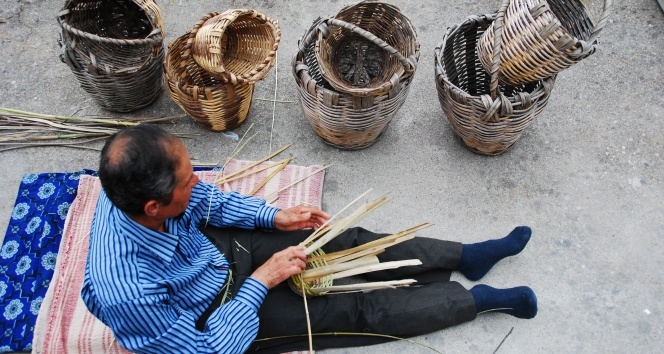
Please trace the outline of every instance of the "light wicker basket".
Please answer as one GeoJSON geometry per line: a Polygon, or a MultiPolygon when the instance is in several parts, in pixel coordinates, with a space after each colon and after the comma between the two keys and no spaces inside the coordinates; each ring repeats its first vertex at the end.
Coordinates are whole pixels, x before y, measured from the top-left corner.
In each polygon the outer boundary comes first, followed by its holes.
{"type": "Polygon", "coordinates": [[[364,1],[357,4],[343,8],[337,15],[323,22],[323,26],[329,26],[319,31],[317,41],[314,50],[321,75],[332,87],[341,92],[359,96],[377,95],[386,93],[398,86],[413,75],[416,69],[419,56],[419,46],[416,36],[416,32],[410,21],[396,6],[376,1],[364,1]]]}
{"type": "MultiPolygon", "coordinates": [[[[302,110],[315,133],[326,143],[343,150],[356,150],[365,148],[373,144],[380,138],[399,109],[406,100],[415,71],[402,75],[400,80],[390,81],[390,90],[375,94],[342,92],[334,88],[321,74],[321,67],[314,50],[320,33],[329,31],[328,19],[316,19],[310,28],[302,37],[292,63],[293,74],[296,80],[298,97],[302,110]]],[[[416,63],[419,56],[419,44],[415,40],[414,45],[416,49],[410,60],[416,63]]],[[[355,31],[359,35],[367,35],[366,31],[355,31]]],[[[361,5],[376,2],[362,2],[361,5]]],[[[387,54],[393,51],[388,48],[387,54]]]]}
{"type": "Polygon", "coordinates": [[[281,39],[280,27],[276,21],[253,9],[231,9],[206,19],[199,29],[194,39],[193,58],[201,67],[217,76],[220,81],[236,84],[243,83],[248,83],[252,84],[266,76],[275,63],[277,50],[281,39]]]}
{"type": "Polygon", "coordinates": [[[61,49],[60,59],[68,65],[84,90],[94,98],[96,102],[109,111],[128,112],[148,106],[158,98],[162,90],[162,72],[161,67],[164,57],[163,43],[164,33],[164,26],[160,11],[155,2],[151,0],[122,0],[114,1],[92,0],[68,0],[57,17],[61,30],[59,42],[61,49]]]}
{"type": "MultiPolygon", "coordinates": [[[[494,64],[490,75],[484,70],[477,56],[476,45],[478,39],[496,19],[496,14],[478,16],[472,16],[462,23],[449,28],[441,43],[435,50],[435,77],[439,100],[443,111],[455,133],[469,150],[484,155],[498,155],[512,147],[525,130],[541,113],[547,103],[555,81],[555,76],[531,83],[520,85],[499,85],[497,77],[499,58],[494,58],[494,64]]],[[[499,48],[501,33],[497,30],[495,37],[499,48]]],[[[502,6],[499,13],[507,7],[502,6]]]]}
{"type": "MultiPolygon", "coordinates": [[[[504,17],[499,78],[502,82],[515,85],[532,82],[549,77],[569,67],[594,53],[598,44],[598,35],[606,23],[611,10],[612,0],[604,0],[603,10],[596,25],[592,21],[586,8],[580,0],[503,0],[510,4],[502,16],[504,17]]],[[[477,47],[480,59],[485,70],[490,71],[493,61],[494,32],[496,27],[495,21],[480,38],[477,47]]]]}
{"type": "Polygon", "coordinates": [[[203,128],[216,132],[234,129],[244,122],[250,109],[254,85],[250,84],[235,84],[222,82],[214,75],[200,67],[193,59],[191,55],[191,49],[197,27],[191,31],[177,38],[169,44],[168,54],[164,63],[164,69],[170,94],[173,100],[203,128]]]}

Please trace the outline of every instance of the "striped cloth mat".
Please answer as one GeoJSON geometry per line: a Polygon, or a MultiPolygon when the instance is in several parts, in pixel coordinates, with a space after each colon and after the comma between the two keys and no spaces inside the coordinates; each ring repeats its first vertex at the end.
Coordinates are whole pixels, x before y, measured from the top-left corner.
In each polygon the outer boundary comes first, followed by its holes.
{"type": "MultiPolygon", "coordinates": [[[[88,250],[88,236],[96,204],[101,188],[98,178],[91,176],[81,176],[76,197],[69,210],[59,251],[53,278],[40,308],[35,329],[32,349],[33,353],[127,353],[116,341],[110,329],[92,315],[87,309],[80,296],[88,250]]],[[[278,199],[272,205],[282,208],[303,204],[321,207],[324,175],[321,171],[278,193],[278,199]]],[[[265,197],[318,170],[321,166],[293,166],[289,165],[260,189],[254,196],[265,197]]],[[[225,191],[233,190],[243,193],[247,193],[255,188],[273,169],[269,169],[223,185],[221,189],[225,191]]],[[[250,161],[231,160],[224,170],[228,174],[251,163],[250,161]]],[[[197,173],[202,181],[213,182],[218,176],[219,172],[205,171],[197,173]]]]}

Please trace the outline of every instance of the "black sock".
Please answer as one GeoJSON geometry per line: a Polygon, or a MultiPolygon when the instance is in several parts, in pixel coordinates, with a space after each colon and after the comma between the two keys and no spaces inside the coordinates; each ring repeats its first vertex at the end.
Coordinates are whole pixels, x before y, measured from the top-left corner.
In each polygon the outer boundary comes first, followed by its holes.
{"type": "Polygon", "coordinates": [[[529,319],[534,318],[537,313],[537,299],[535,294],[531,288],[524,286],[507,289],[498,289],[482,284],[480,284],[473,287],[470,291],[475,301],[477,312],[479,314],[484,312],[495,311],[508,314],[518,318],[529,319]]]}
{"type": "Polygon", "coordinates": [[[515,255],[522,251],[528,242],[531,236],[531,229],[526,226],[519,226],[513,230],[510,234],[503,238],[495,240],[490,240],[478,243],[470,244],[462,244],[462,250],[461,259],[457,268],[467,279],[475,281],[481,279],[497,262],[506,257],[515,255]]]}

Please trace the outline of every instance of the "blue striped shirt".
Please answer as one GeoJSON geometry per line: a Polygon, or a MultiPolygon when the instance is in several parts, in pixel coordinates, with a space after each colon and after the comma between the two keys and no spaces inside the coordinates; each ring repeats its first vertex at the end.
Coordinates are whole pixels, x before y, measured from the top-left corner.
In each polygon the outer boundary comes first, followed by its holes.
{"type": "Polygon", "coordinates": [[[99,319],[111,328],[121,345],[131,351],[153,353],[240,353],[246,350],[257,335],[259,322],[256,314],[268,291],[267,287],[253,278],[248,277],[234,298],[214,311],[207,321],[203,333],[195,329],[195,322],[212,302],[224,284],[229,274],[229,264],[225,257],[199,230],[198,226],[207,222],[212,226],[272,229],[275,215],[278,209],[266,205],[264,200],[234,193],[222,194],[215,185],[199,182],[193,189],[189,205],[183,216],[166,220],[166,232],[155,231],[138,224],[114,206],[103,191],[100,195],[90,233],[90,245],[83,287],[81,292],[82,298],[89,310],[99,319]]]}

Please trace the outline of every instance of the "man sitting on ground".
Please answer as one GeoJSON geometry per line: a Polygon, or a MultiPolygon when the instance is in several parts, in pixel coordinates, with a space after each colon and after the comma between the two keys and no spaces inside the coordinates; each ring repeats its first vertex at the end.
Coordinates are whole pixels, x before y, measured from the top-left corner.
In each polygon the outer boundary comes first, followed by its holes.
{"type": "MultiPolygon", "coordinates": [[[[299,243],[308,236],[313,228],[329,219],[329,215],[318,208],[303,206],[282,210],[266,205],[264,200],[235,193],[222,193],[215,185],[201,182],[194,173],[186,148],[178,138],[156,126],[140,125],[123,130],[109,138],[102,150],[99,171],[102,188],[90,234],[90,245],[82,296],[89,310],[110,328],[121,345],[131,351],[153,353],[238,353],[246,351],[272,353],[308,349],[306,317],[301,297],[293,292],[284,281],[305,269],[305,255],[299,243]]],[[[529,287],[497,289],[479,284],[468,290],[450,279],[450,271],[457,270],[470,280],[480,280],[501,258],[519,254],[532,236],[529,227],[517,227],[505,238],[470,244],[418,237],[388,249],[377,257],[382,261],[419,258],[423,265],[364,274],[369,281],[414,278],[419,282],[410,287],[307,298],[313,333],[352,332],[408,337],[427,333],[474,319],[479,312],[498,311],[520,318],[533,318],[537,312],[537,297],[529,287]]],[[[325,252],[347,249],[385,236],[359,228],[354,228],[337,237],[323,248],[325,252]]],[[[314,349],[368,345],[383,342],[390,339],[373,336],[321,336],[314,338],[314,349]]]]}

